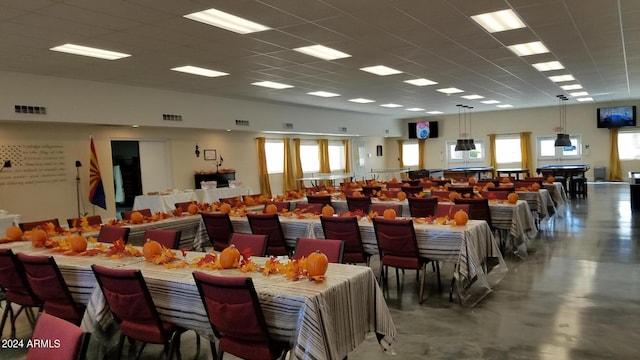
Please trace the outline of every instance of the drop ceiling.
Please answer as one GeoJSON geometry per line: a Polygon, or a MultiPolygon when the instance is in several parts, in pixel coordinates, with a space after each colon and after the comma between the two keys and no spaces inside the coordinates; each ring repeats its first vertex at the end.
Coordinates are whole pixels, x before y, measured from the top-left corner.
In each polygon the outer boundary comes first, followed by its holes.
{"type": "Polygon", "coordinates": [[[224,1],[126,0],[60,0],[1,0],[0,5],[0,71],[25,73],[163,89],[200,94],[385,115],[395,118],[430,116],[425,112],[457,113],[456,104],[474,105],[474,111],[498,110],[497,105],[510,104],[516,109],[557,105],[556,95],[564,94],[577,103],[560,85],[579,83],[597,103],[640,98],[640,1],[636,0],[387,0],[230,0],[224,1]],[[267,26],[272,30],[242,35],[187,19],[184,15],[212,7],[267,26]],[[526,24],[525,28],[490,34],[474,22],[470,16],[505,9],[513,9],[526,24]],[[55,52],[48,49],[66,43],[95,47],[131,54],[127,59],[109,61],[55,52]],[[350,54],[349,58],[327,61],[297,52],[294,48],[318,44],[324,45],[350,54]],[[551,52],[519,58],[505,46],[541,40],[551,52]],[[229,73],[224,77],[208,78],[171,71],[174,67],[192,65],[229,73]],[[377,76],[358,69],[381,64],[403,72],[395,75],[377,76]],[[544,72],[537,71],[531,64],[559,60],[566,69],[544,72]],[[261,80],[294,85],[289,89],[276,90],[250,85],[261,80]],[[439,84],[420,87],[403,82],[414,78],[426,78],[439,84]],[[572,74],[576,81],[555,84],[547,76],[572,74]],[[341,94],[332,98],[320,98],[306,94],[315,90],[341,94]],[[435,90],[450,87],[462,89],[464,93],[447,95],[435,90]],[[376,102],[361,104],[347,100],[363,97],[376,102]],[[461,99],[465,95],[479,95],[485,97],[477,100],[461,99]],[[401,104],[399,108],[381,107],[387,103],[401,104]],[[498,100],[500,104],[482,104],[487,100],[498,100]],[[411,112],[407,108],[421,108],[425,111],[411,112]]]}

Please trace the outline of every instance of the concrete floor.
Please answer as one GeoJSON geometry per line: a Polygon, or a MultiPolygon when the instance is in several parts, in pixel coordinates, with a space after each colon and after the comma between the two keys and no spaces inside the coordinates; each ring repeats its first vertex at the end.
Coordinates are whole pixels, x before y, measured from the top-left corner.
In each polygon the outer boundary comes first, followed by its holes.
{"type": "MultiPolygon", "coordinates": [[[[398,358],[403,360],[426,359],[640,359],[640,251],[637,246],[640,239],[640,214],[631,215],[628,184],[595,183],[588,186],[589,198],[574,200],[552,220],[543,223],[540,233],[530,245],[529,256],[525,259],[506,255],[509,272],[492,293],[474,308],[463,308],[456,303],[449,303],[446,293],[437,293],[434,278],[429,278],[428,297],[421,306],[417,301],[417,287],[413,273],[407,273],[401,298],[397,298],[394,279],[390,279],[387,301],[398,331],[391,353],[382,351],[373,334],[348,356],[353,360],[372,360],[398,358]]],[[[191,332],[183,336],[182,359],[195,359],[194,337],[191,332]]],[[[0,359],[24,358],[25,352],[0,349],[0,359]]],[[[142,359],[156,359],[160,353],[160,347],[147,346],[142,359]]],[[[18,337],[30,337],[30,328],[22,316],[18,337]]],[[[211,359],[208,345],[204,343],[197,359],[211,359]]],[[[443,279],[450,279],[451,265],[446,264],[443,271],[443,279]]],[[[7,338],[9,332],[5,329],[3,339],[7,338]]]]}

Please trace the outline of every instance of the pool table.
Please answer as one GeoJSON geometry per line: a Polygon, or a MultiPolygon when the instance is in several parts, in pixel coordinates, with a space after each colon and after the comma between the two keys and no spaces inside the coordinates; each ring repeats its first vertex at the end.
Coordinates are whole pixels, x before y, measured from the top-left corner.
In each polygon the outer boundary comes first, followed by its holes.
{"type": "Polygon", "coordinates": [[[542,176],[546,176],[563,177],[557,179],[563,184],[565,191],[568,190],[571,198],[574,199],[576,198],[575,188],[572,181],[572,178],[577,177],[585,177],[585,173],[590,169],[590,166],[585,164],[574,164],[572,165],[547,165],[539,167],[535,170],[542,176]],[[570,186],[567,188],[567,184],[570,186]]]}
{"type": "Polygon", "coordinates": [[[473,176],[477,179],[494,178],[494,168],[489,166],[473,166],[471,167],[457,167],[445,169],[443,170],[443,174],[444,178],[466,177],[473,176]]]}

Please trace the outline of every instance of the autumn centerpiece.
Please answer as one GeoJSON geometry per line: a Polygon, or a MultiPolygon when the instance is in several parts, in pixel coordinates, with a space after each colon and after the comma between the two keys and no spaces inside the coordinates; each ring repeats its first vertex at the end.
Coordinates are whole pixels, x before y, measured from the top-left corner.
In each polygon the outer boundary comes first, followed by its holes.
{"type": "Polygon", "coordinates": [[[162,247],[160,243],[156,241],[148,239],[144,244],[142,250],[144,258],[149,261],[162,254],[162,247]]]}
{"type": "Polygon", "coordinates": [[[518,201],[519,197],[517,193],[509,193],[507,197],[507,201],[510,203],[516,203],[518,201]]]}
{"type": "Polygon", "coordinates": [[[44,247],[46,242],[48,239],[47,233],[44,230],[40,229],[35,229],[31,231],[31,239],[33,247],[44,247]]]}
{"type": "Polygon", "coordinates": [[[335,214],[335,212],[334,208],[330,205],[329,206],[328,204],[323,206],[321,212],[322,216],[331,217],[335,214]]]}
{"type": "Polygon", "coordinates": [[[143,222],[144,218],[144,217],[140,212],[136,211],[135,211],[130,214],[130,222],[133,224],[140,224],[143,222]]]}
{"type": "Polygon", "coordinates": [[[397,215],[395,210],[392,208],[386,208],[383,212],[383,217],[386,219],[395,219],[397,215]]]}
{"type": "Polygon", "coordinates": [[[85,237],[80,235],[72,235],[69,240],[69,246],[72,251],[79,253],[86,251],[88,243],[85,237]]]}
{"type": "Polygon", "coordinates": [[[306,259],[306,267],[308,275],[311,278],[319,277],[323,277],[327,271],[328,265],[328,259],[326,255],[318,250],[309,255],[306,259]]]}
{"type": "Polygon", "coordinates": [[[454,220],[456,225],[458,225],[462,226],[467,224],[468,220],[469,220],[468,215],[464,210],[459,210],[454,214],[453,219],[454,220]]]}
{"type": "Polygon", "coordinates": [[[223,250],[220,254],[220,264],[223,269],[228,269],[237,267],[239,263],[240,259],[240,252],[233,244],[223,250]]]}
{"type": "Polygon", "coordinates": [[[23,235],[23,231],[17,226],[11,226],[6,229],[6,238],[12,241],[16,241],[21,240],[23,235]]]}

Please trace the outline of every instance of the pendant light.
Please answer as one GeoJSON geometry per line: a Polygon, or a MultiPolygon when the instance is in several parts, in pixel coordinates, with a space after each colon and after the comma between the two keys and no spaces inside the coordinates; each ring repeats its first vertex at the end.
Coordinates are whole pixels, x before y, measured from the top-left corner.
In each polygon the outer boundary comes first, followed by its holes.
{"type": "Polygon", "coordinates": [[[560,132],[557,135],[557,137],[554,143],[555,146],[558,147],[572,146],[571,139],[570,141],[570,136],[566,130],[566,104],[563,103],[569,99],[563,95],[557,95],[559,103],[560,132]]]}
{"type": "MultiPolygon", "coordinates": [[[[473,106],[466,106],[464,107],[468,109],[469,117],[469,131],[467,135],[468,150],[475,150],[476,148],[473,137],[472,138],[471,131],[471,109],[473,109],[473,106]]],[[[466,131],[466,119],[465,121],[465,133],[466,131]]]]}
{"type": "Polygon", "coordinates": [[[454,149],[456,151],[467,151],[469,150],[469,146],[466,140],[463,135],[461,123],[461,109],[464,105],[459,104],[455,106],[459,107],[458,108],[458,112],[459,132],[459,137],[456,142],[456,145],[454,149]]]}

